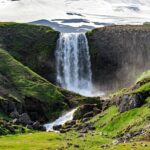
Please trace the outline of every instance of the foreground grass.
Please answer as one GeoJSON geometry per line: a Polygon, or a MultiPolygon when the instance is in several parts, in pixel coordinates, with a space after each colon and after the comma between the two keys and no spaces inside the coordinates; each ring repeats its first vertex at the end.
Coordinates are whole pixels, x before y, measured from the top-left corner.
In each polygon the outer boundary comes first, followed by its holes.
{"type": "Polygon", "coordinates": [[[98,146],[111,141],[112,140],[103,138],[98,135],[93,136],[91,135],[90,134],[83,138],[78,138],[78,134],[76,133],[59,134],[55,133],[46,133],[42,132],[44,133],[37,133],[21,135],[8,136],[2,137],[0,139],[0,149],[7,150],[55,150],[61,148],[63,149],[74,150],[77,144],[79,145],[79,148],[77,149],[84,149],[93,150],[98,148],[98,146]]]}
{"type": "MultiPolygon", "coordinates": [[[[97,133],[89,134],[85,136],[87,137],[78,137],[79,135],[78,133],[56,134],[58,133],[49,133],[39,132],[41,133],[26,134],[22,135],[18,135],[10,136],[0,137],[0,149],[7,150],[77,150],[75,149],[82,150],[97,150],[102,149],[101,146],[101,145],[108,144],[112,142],[112,139],[105,138],[101,136],[97,133]]],[[[118,150],[129,150],[133,149],[142,150],[149,150],[150,143],[148,142],[138,142],[134,143],[128,143],[116,145],[112,145],[107,149],[118,150]],[[147,145],[146,147],[144,146],[143,145],[143,144],[147,145]]]]}

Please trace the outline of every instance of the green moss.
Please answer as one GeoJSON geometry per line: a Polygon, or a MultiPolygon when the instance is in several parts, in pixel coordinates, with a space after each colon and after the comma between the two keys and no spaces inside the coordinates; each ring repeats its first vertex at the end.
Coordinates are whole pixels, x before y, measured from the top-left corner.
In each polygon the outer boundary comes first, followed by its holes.
{"type": "Polygon", "coordinates": [[[131,126],[130,131],[135,131],[140,129],[144,127],[148,124],[148,122],[147,118],[150,114],[150,108],[149,108],[145,105],[139,108],[133,109],[129,111],[123,113],[119,113],[118,108],[115,106],[113,106],[108,109],[102,113],[92,118],[93,119],[88,122],[95,122],[95,126],[97,130],[97,131],[101,132],[105,135],[109,135],[110,137],[115,136],[121,133],[124,133],[127,128],[131,126]]]}
{"type": "Polygon", "coordinates": [[[23,101],[25,97],[31,97],[35,98],[40,101],[48,104],[50,108],[49,107],[49,111],[45,112],[46,114],[50,114],[50,109],[53,114],[55,113],[52,111],[54,111],[58,114],[57,110],[61,111],[65,108],[66,104],[64,102],[64,96],[58,91],[56,87],[43,78],[39,76],[39,75],[32,71],[27,67],[26,67],[19,62],[17,61],[5,51],[1,49],[0,50],[0,57],[1,61],[0,66],[0,70],[1,74],[5,76],[8,79],[12,86],[10,86],[10,92],[13,88],[15,92],[16,90],[17,95],[13,95],[13,91],[12,93],[8,93],[7,98],[11,99],[10,98],[10,97],[18,101],[23,101]],[[56,105],[59,107],[55,110],[51,109],[56,105]]]}
{"type": "Polygon", "coordinates": [[[136,81],[136,82],[140,82],[144,80],[149,79],[150,81],[150,70],[148,70],[144,72],[143,73],[136,81]]]}
{"type": "Polygon", "coordinates": [[[149,92],[150,90],[150,82],[148,83],[147,83],[143,85],[137,89],[131,92],[132,93],[136,93],[145,92],[149,92]]]}
{"type": "Polygon", "coordinates": [[[49,70],[49,73],[53,74],[55,73],[54,58],[54,51],[56,46],[56,42],[59,36],[59,32],[55,31],[52,29],[48,27],[28,24],[10,23],[0,23],[0,47],[4,48],[6,50],[16,59],[36,72],[46,78],[50,77],[49,76],[47,70],[49,70]]]}

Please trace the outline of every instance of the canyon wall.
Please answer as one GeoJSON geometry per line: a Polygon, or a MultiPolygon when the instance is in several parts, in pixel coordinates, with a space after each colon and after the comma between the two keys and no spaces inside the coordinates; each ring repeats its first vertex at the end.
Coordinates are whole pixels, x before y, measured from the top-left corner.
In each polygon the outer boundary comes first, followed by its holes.
{"type": "Polygon", "coordinates": [[[150,69],[150,26],[130,26],[126,25],[128,26],[113,26],[95,29],[87,33],[87,37],[88,39],[91,57],[92,68],[93,76],[93,82],[99,90],[106,91],[116,90],[123,87],[130,86],[134,82],[136,77],[142,72],[146,70],[150,69]]]}

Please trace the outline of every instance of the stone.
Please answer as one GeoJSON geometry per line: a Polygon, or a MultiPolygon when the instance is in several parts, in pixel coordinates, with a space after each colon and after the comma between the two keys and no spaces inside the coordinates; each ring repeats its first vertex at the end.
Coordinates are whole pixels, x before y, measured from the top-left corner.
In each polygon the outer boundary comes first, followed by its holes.
{"type": "Polygon", "coordinates": [[[33,129],[32,125],[28,125],[30,124],[26,125],[26,129],[27,128],[32,130],[33,129]]]}
{"type": "Polygon", "coordinates": [[[31,125],[33,123],[30,118],[28,114],[26,113],[24,113],[20,115],[19,118],[19,123],[23,124],[24,125],[31,125]]]}
{"type": "Polygon", "coordinates": [[[72,120],[67,122],[66,121],[65,126],[68,125],[72,126],[76,124],[76,120],[72,120]]]}
{"type": "Polygon", "coordinates": [[[52,127],[54,128],[52,129],[56,130],[60,130],[62,127],[62,125],[56,125],[52,127]]]}
{"type": "Polygon", "coordinates": [[[94,104],[87,104],[80,106],[75,112],[73,118],[73,120],[76,120],[84,118],[84,115],[88,113],[93,111],[93,109],[98,105],[94,104]]]}
{"type": "Polygon", "coordinates": [[[15,124],[19,124],[19,120],[16,118],[12,120],[12,123],[15,124]]]}
{"type": "Polygon", "coordinates": [[[124,95],[117,98],[116,100],[116,104],[119,108],[119,111],[122,113],[129,110],[139,107],[143,105],[145,101],[145,95],[140,93],[135,94],[125,95],[124,95]]]}
{"type": "Polygon", "coordinates": [[[92,111],[90,112],[89,112],[83,115],[85,116],[82,117],[86,118],[89,118],[94,116],[94,112],[92,111]]]}
{"type": "Polygon", "coordinates": [[[16,111],[14,111],[10,113],[10,117],[14,119],[17,118],[19,118],[19,113],[16,111]]]}
{"type": "Polygon", "coordinates": [[[119,141],[117,140],[115,140],[111,143],[114,145],[120,144],[119,143],[119,141]]]}
{"type": "Polygon", "coordinates": [[[83,123],[88,121],[88,119],[89,121],[91,117],[85,117],[87,118],[83,118],[82,121],[83,123]]]}
{"type": "Polygon", "coordinates": [[[40,123],[41,122],[37,121],[33,123],[33,126],[32,124],[33,129],[38,130],[40,127],[40,123]]]}

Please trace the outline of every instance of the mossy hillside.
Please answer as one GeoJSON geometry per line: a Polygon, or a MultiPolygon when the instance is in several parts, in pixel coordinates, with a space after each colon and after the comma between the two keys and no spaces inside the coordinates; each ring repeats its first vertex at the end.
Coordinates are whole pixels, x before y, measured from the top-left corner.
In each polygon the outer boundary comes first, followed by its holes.
{"type": "MultiPolygon", "coordinates": [[[[145,104],[142,106],[138,108],[132,109],[123,113],[120,113],[116,105],[110,107],[106,110],[103,112],[92,118],[89,122],[95,122],[95,126],[97,131],[102,132],[105,136],[105,134],[111,136],[109,137],[113,137],[126,132],[137,131],[143,128],[149,124],[150,110],[149,106],[150,102],[150,95],[147,94],[147,98],[145,100],[145,104]]],[[[110,99],[111,97],[113,101],[118,96],[120,97],[124,95],[124,94],[128,94],[130,95],[140,93],[149,93],[150,91],[150,72],[148,71],[147,71],[140,75],[136,81],[135,85],[131,87],[124,89],[121,90],[110,96],[110,99]]]]}
{"type": "Polygon", "coordinates": [[[65,108],[67,104],[64,103],[64,96],[58,91],[56,87],[43,78],[38,75],[27,67],[26,67],[16,60],[4,50],[0,49],[0,59],[1,61],[0,66],[0,70],[1,76],[3,75],[7,80],[9,84],[9,89],[8,86],[5,86],[5,82],[1,83],[1,85],[0,86],[4,88],[4,91],[1,91],[3,95],[0,97],[3,97],[9,99],[10,96],[17,100],[21,102],[23,102],[25,97],[31,97],[36,99],[48,105],[48,107],[42,109],[46,110],[45,111],[45,113],[50,119],[54,114],[58,116],[60,112],[65,108]]]}
{"type": "Polygon", "coordinates": [[[149,108],[145,105],[139,108],[136,108],[126,112],[122,113],[119,112],[116,106],[113,106],[109,108],[109,109],[102,113],[94,117],[91,121],[92,122],[96,121],[95,126],[98,131],[102,132],[103,135],[108,135],[111,137],[113,137],[123,133],[125,133],[125,131],[129,132],[133,131],[137,131],[143,128],[150,123],[148,118],[150,115],[150,108],[149,108]],[[128,131],[126,130],[129,129],[128,131]]]}
{"type": "Polygon", "coordinates": [[[149,92],[150,90],[150,70],[146,70],[148,71],[143,72],[141,75],[137,76],[137,78],[134,85],[131,86],[127,88],[123,88],[109,95],[109,97],[113,99],[113,97],[117,97],[122,96],[125,94],[131,94],[142,93],[149,92]]]}
{"type": "Polygon", "coordinates": [[[54,52],[56,45],[57,40],[59,36],[59,32],[55,31],[52,29],[48,27],[35,25],[28,24],[10,23],[0,23],[0,47],[4,48],[6,50],[16,59],[36,72],[49,80],[54,82],[55,74],[55,61],[54,52]]]}

